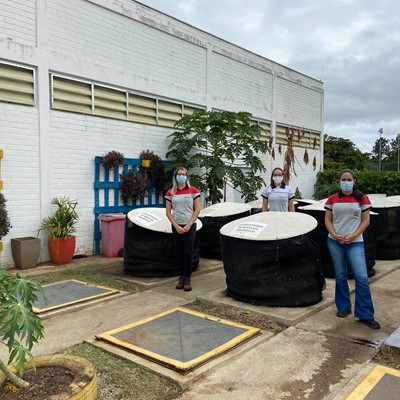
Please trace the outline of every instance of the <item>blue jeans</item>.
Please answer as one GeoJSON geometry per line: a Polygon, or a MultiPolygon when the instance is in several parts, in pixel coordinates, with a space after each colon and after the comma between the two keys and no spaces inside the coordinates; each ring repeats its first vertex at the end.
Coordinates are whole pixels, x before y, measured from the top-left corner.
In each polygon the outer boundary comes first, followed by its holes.
{"type": "Polygon", "coordinates": [[[336,282],[335,291],[335,302],[338,310],[345,311],[351,311],[351,307],[350,294],[347,277],[347,261],[349,262],[355,279],[355,302],[354,317],[361,319],[370,320],[374,319],[374,310],[368,280],[367,268],[365,258],[364,242],[359,242],[342,245],[335,240],[328,237],[327,242],[335,271],[335,278],[336,282]]]}

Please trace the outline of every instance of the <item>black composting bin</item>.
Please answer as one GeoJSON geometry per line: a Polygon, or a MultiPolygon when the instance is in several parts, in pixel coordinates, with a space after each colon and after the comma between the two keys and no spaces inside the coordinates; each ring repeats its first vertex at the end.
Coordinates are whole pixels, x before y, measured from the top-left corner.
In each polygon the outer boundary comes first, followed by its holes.
{"type": "Polygon", "coordinates": [[[227,293],[232,297],[241,301],[271,306],[291,307],[311,305],[322,301],[322,291],[325,283],[321,269],[319,247],[305,235],[317,227],[317,221],[312,217],[301,213],[279,212],[260,213],[231,222],[223,226],[220,231],[222,256],[227,284],[227,293]]]}
{"type": "MultiPolygon", "coordinates": [[[[155,277],[178,276],[180,272],[177,263],[174,241],[170,222],[166,216],[165,208],[139,208],[129,212],[126,218],[123,267],[125,272],[136,276],[147,277],[155,277]]],[[[193,259],[193,270],[197,269],[199,261],[199,240],[197,234],[194,246],[193,259]]],[[[201,221],[197,220],[197,232],[201,229],[202,225],[201,221]]]]}
{"type": "Polygon", "coordinates": [[[251,213],[252,206],[248,204],[224,202],[225,203],[218,203],[201,210],[199,217],[203,224],[203,229],[199,232],[200,242],[200,256],[209,259],[222,259],[220,244],[220,236],[219,232],[222,226],[230,222],[250,215],[251,213]]]}

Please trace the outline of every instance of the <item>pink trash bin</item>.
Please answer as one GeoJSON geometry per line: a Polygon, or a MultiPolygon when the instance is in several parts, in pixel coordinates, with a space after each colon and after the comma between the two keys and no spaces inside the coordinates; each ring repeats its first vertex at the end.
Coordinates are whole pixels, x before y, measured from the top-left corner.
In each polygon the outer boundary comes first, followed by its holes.
{"type": "Polygon", "coordinates": [[[106,257],[118,257],[121,249],[123,249],[124,245],[125,215],[126,214],[102,214],[98,217],[101,222],[101,235],[102,239],[101,244],[102,249],[101,253],[106,257]]]}

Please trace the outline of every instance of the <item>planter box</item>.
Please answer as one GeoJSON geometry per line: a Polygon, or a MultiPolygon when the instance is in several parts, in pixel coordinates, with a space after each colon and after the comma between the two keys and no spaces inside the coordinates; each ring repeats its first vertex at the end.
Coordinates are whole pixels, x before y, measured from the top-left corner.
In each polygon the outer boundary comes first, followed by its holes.
{"type": "Polygon", "coordinates": [[[11,239],[11,244],[12,256],[16,267],[24,269],[32,268],[36,266],[38,262],[40,254],[41,248],[41,239],[33,237],[24,237],[20,238],[15,238],[11,239]]]}

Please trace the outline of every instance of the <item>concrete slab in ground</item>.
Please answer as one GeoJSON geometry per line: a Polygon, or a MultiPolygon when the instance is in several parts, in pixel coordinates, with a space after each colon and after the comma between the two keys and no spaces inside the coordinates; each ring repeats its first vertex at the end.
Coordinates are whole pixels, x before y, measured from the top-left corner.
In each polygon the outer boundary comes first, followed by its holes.
{"type": "Polygon", "coordinates": [[[180,385],[182,389],[187,389],[206,376],[223,367],[253,348],[272,337],[274,333],[266,332],[262,332],[260,335],[256,336],[225,353],[199,366],[186,374],[182,374],[178,372],[156,363],[134,353],[110,344],[104,341],[93,338],[87,341],[90,343],[110,353],[127,359],[147,369],[174,380],[176,382],[180,385]]]}
{"type": "Polygon", "coordinates": [[[329,337],[301,330],[291,327],[243,354],[220,368],[214,370],[201,381],[194,384],[182,395],[181,400],[215,400],[228,399],[233,400],[254,399],[265,400],[288,399],[329,400],[334,398],[334,394],[341,390],[371,358],[374,354],[375,350],[356,343],[337,338],[329,337]]]}

